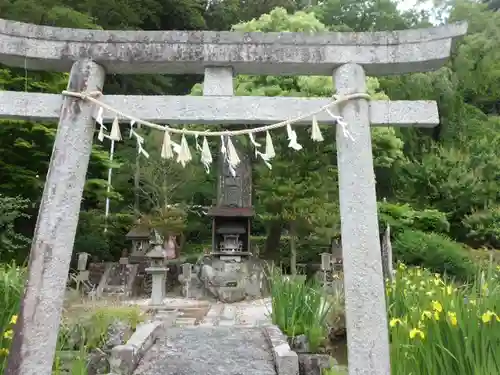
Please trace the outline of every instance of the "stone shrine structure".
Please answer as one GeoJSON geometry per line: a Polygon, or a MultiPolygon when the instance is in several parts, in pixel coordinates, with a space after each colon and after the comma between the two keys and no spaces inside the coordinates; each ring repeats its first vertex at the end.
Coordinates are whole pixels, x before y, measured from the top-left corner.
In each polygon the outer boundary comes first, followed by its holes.
{"type": "MultiPolygon", "coordinates": [[[[366,76],[432,71],[442,66],[449,57],[455,40],[466,33],[467,25],[462,23],[425,30],[361,33],[323,33],[314,35],[297,33],[258,33],[191,31],[113,31],[66,29],[0,20],[0,64],[34,70],[70,72],[67,92],[84,93],[83,97],[21,92],[0,92],[0,118],[37,121],[59,121],[54,147],[32,244],[27,285],[23,298],[5,375],[50,375],[55,351],[64,293],[78,219],[80,205],[95,129],[95,118],[98,109],[84,95],[102,90],[106,74],[206,74],[205,97],[179,96],[138,96],[104,95],[102,101],[146,121],[167,124],[272,124],[315,111],[331,102],[328,98],[266,97],[233,97],[233,90],[228,78],[235,74],[286,75],[332,75],[338,96],[366,92],[366,76]]],[[[351,138],[338,131],[336,136],[339,179],[341,226],[345,287],[349,375],[390,375],[389,343],[378,227],[370,126],[410,126],[433,127],[439,123],[437,104],[431,101],[371,101],[358,97],[338,106],[337,110],[348,125],[351,138]]],[[[337,121],[325,112],[317,116],[318,123],[335,125],[337,121]]],[[[104,121],[111,123],[115,114],[104,112],[104,121]]],[[[312,119],[303,119],[302,124],[310,124],[312,119]]]]}
{"type": "MultiPolygon", "coordinates": [[[[238,147],[241,160],[240,164],[236,167],[233,175],[225,158],[219,157],[219,167],[216,205],[208,210],[208,214],[212,219],[212,245],[210,254],[202,257],[196,266],[196,271],[201,285],[220,301],[229,302],[241,301],[246,297],[260,297],[263,274],[263,268],[260,262],[250,251],[251,220],[254,214],[252,203],[252,171],[251,158],[242,146],[238,147]]],[[[206,75],[204,84],[204,95],[233,95],[233,76],[232,71],[225,68],[212,70],[214,82],[218,81],[218,86],[213,85],[206,75]],[[212,87],[219,87],[222,91],[213,91],[212,87]]],[[[192,280],[191,290],[196,287],[196,280],[192,280]]]]}
{"type": "Polygon", "coordinates": [[[131,242],[131,251],[129,259],[132,263],[136,263],[140,262],[144,260],[147,252],[150,250],[151,234],[151,230],[144,225],[136,224],[126,235],[126,239],[131,242]]]}

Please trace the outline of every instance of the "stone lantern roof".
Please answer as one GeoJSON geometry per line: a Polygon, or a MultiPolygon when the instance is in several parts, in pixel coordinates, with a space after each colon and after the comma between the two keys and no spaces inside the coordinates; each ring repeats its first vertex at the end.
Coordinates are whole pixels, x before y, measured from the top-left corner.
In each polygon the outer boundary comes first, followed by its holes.
{"type": "Polygon", "coordinates": [[[151,259],[164,259],[165,257],[161,247],[157,246],[155,246],[152,250],[147,253],[146,256],[147,257],[151,259]]]}

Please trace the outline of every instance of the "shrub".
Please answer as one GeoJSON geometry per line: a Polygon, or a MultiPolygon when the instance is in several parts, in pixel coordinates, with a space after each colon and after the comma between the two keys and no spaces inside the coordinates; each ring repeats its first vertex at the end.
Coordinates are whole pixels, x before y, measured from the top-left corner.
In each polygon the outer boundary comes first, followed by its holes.
{"type": "Polygon", "coordinates": [[[18,219],[29,217],[26,213],[25,213],[29,205],[29,200],[18,197],[8,197],[0,194],[0,259],[4,261],[7,259],[11,260],[20,249],[28,249],[29,239],[15,231],[15,224],[18,219]]]}
{"type": "Polygon", "coordinates": [[[437,274],[433,275],[430,271],[419,268],[406,269],[401,263],[397,270],[395,280],[387,286],[387,293],[391,346],[392,373],[396,375],[413,374],[439,375],[446,374],[475,375],[492,375],[500,373],[500,362],[497,357],[500,341],[500,272],[483,275],[471,284],[458,286],[437,274]]]}
{"type": "MultiPolygon", "coordinates": [[[[299,239],[297,245],[297,263],[308,264],[320,264],[320,255],[321,253],[330,251],[330,245],[327,241],[319,239],[313,239],[308,238],[304,239],[299,239]]],[[[265,260],[273,261],[277,265],[282,264],[285,266],[289,266],[290,262],[290,238],[287,236],[281,236],[279,248],[276,249],[268,254],[265,254],[265,260]]],[[[251,238],[251,244],[252,248],[258,247],[262,253],[265,246],[266,237],[262,236],[255,236],[251,238]]]]}
{"type": "Polygon", "coordinates": [[[435,272],[444,273],[463,279],[473,277],[475,273],[475,267],[466,249],[460,244],[451,240],[446,236],[434,233],[427,233],[417,230],[406,230],[397,233],[393,242],[394,259],[410,265],[420,265],[435,272]]]}
{"type": "Polygon", "coordinates": [[[486,246],[492,248],[500,248],[500,206],[490,209],[476,212],[470,215],[466,216],[462,223],[467,230],[467,238],[471,245],[472,246],[486,246]]]}
{"type": "Polygon", "coordinates": [[[392,227],[394,233],[409,229],[414,229],[428,232],[447,233],[450,229],[450,224],[447,219],[446,214],[437,210],[431,209],[426,209],[421,211],[415,210],[408,204],[403,204],[384,202],[379,202],[378,204],[379,222],[382,229],[388,224],[392,227]]]}

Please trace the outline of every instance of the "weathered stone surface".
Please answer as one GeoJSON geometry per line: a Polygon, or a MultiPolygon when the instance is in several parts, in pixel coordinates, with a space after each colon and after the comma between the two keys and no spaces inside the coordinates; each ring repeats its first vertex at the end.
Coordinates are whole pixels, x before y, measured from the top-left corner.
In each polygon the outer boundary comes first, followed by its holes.
{"type": "Polygon", "coordinates": [[[202,282],[207,290],[220,301],[229,303],[241,301],[247,297],[258,297],[262,294],[261,281],[263,274],[263,269],[260,261],[251,255],[240,263],[236,263],[238,270],[229,270],[226,263],[217,258],[207,257],[202,257],[196,267],[199,278],[202,282]],[[224,287],[229,282],[236,282],[238,286],[232,287],[224,287]]]}
{"type": "Polygon", "coordinates": [[[436,70],[448,59],[454,38],[464,35],[468,26],[464,23],[452,24],[435,28],[386,32],[346,33],[320,33],[316,34],[294,33],[258,33],[191,31],[107,31],[58,28],[0,20],[0,62],[8,65],[50,71],[68,71],[74,61],[83,58],[90,58],[106,67],[108,73],[123,74],[151,73],[186,74],[201,74],[206,66],[232,66],[237,74],[288,75],[329,75],[334,68],[345,63],[355,63],[363,66],[369,75],[399,74],[408,72],[436,70]]]}
{"type": "Polygon", "coordinates": [[[227,305],[225,305],[221,313],[221,319],[224,320],[234,320],[236,317],[236,311],[237,311],[235,306],[227,305]]]}
{"type": "MultiPolygon", "coordinates": [[[[216,206],[252,207],[252,184],[251,161],[247,151],[240,145],[236,144],[241,162],[235,169],[235,176],[232,176],[227,160],[223,157],[218,157],[218,170],[217,201],[216,206]]],[[[234,73],[232,67],[207,67],[205,70],[203,86],[203,101],[210,97],[216,96],[219,98],[229,98],[233,97],[234,93],[233,77],[234,73]]],[[[227,138],[223,139],[227,148],[227,138]]],[[[238,142],[235,138],[233,142],[238,142]]]]}
{"type": "Polygon", "coordinates": [[[178,317],[175,322],[175,326],[180,327],[185,327],[194,326],[196,322],[196,318],[188,318],[178,317]]]}
{"type": "Polygon", "coordinates": [[[270,325],[262,328],[267,339],[271,346],[271,350],[273,355],[276,370],[278,375],[299,375],[299,370],[298,357],[296,353],[290,349],[287,338],[276,325],[270,325]]]}
{"type": "MultiPolygon", "coordinates": [[[[80,209],[81,201],[92,145],[95,123],[91,117],[93,107],[90,103],[74,98],[64,98],[59,122],[30,252],[28,276],[5,374],[12,375],[51,375],[63,303],[80,209]]],[[[105,76],[103,68],[90,60],[75,62],[69,77],[68,90],[81,91],[88,91],[102,90],[105,76]]]]}
{"type": "MultiPolygon", "coordinates": [[[[261,97],[228,97],[158,96],[137,96],[105,95],[99,99],[114,108],[139,118],[159,124],[249,124],[262,125],[274,123],[313,112],[328,104],[332,100],[325,98],[261,97]]],[[[370,120],[371,126],[401,126],[434,127],[439,124],[439,116],[436,101],[370,101],[369,106],[370,120]]],[[[2,91],[0,95],[0,117],[28,120],[50,121],[58,118],[63,98],[56,94],[48,94],[2,91]]],[[[335,121],[326,113],[320,113],[316,116],[320,123],[334,125],[335,121]]],[[[104,110],[104,121],[111,123],[116,115],[104,110]]],[[[296,124],[303,125],[311,125],[311,118],[296,124]]]]}
{"type": "MultiPolygon", "coordinates": [[[[228,163],[224,158],[219,158],[218,163],[219,168],[217,189],[217,207],[252,207],[252,172],[251,151],[236,138],[231,139],[239,154],[240,162],[235,169],[235,176],[232,176],[228,163]]],[[[227,148],[227,137],[224,141],[227,148]]]]}
{"type": "Polygon", "coordinates": [[[294,337],[288,338],[288,341],[292,349],[297,353],[305,353],[309,352],[309,343],[306,335],[302,334],[294,337]]]}
{"type": "Polygon", "coordinates": [[[101,375],[108,374],[110,370],[108,355],[101,350],[95,348],[90,354],[88,359],[87,370],[87,375],[101,375]]]}
{"type": "MultiPolygon", "coordinates": [[[[352,138],[346,137],[341,130],[337,127],[337,158],[339,177],[339,195],[343,256],[346,320],[348,339],[348,358],[350,374],[363,375],[390,375],[390,360],[387,317],[377,214],[377,207],[370,127],[368,102],[363,99],[350,101],[342,106],[341,114],[347,123],[352,138]]],[[[366,91],[366,78],[362,67],[354,64],[346,64],[335,71],[334,75],[337,91],[340,95],[366,91]]]]}
{"type": "Polygon", "coordinates": [[[168,329],[166,337],[158,341],[142,359],[134,374],[139,375],[244,375],[250,374],[255,375],[275,375],[275,371],[269,345],[266,341],[262,331],[258,328],[208,327],[197,327],[192,329],[186,329],[174,328],[168,329]]]}
{"type": "Polygon", "coordinates": [[[111,356],[109,361],[110,365],[110,372],[114,375],[131,375],[145,354],[159,338],[164,336],[165,332],[165,328],[162,322],[151,322],[138,326],[135,332],[125,345],[121,345],[117,346],[112,349],[111,356]]]}
{"type": "Polygon", "coordinates": [[[299,369],[299,375],[323,375],[323,371],[327,369],[336,368],[336,363],[335,359],[326,354],[298,353],[299,369]]]}
{"type": "Polygon", "coordinates": [[[120,320],[114,320],[108,328],[107,333],[107,338],[104,349],[111,349],[116,346],[124,344],[129,338],[132,334],[132,329],[129,323],[124,322],[120,320]]]}

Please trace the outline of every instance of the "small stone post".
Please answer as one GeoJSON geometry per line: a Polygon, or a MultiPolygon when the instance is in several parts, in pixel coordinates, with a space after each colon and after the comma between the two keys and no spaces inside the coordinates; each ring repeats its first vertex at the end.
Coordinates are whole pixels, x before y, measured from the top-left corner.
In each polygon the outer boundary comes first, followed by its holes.
{"type": "Polygon", "coordinates": [[[189,298],[189,287],[191,282],[192,276],[192,264],[188,263],[184,263],[183,265],[182,263],[182,279],[184,284],[185,298],[189,298]]]}
{"type": "Polygon", "coordinates": [[[321,264],[322,278],[323,288],[326,289],[328,285],[328,272],[331,271],[331,261],[332,257],[330,253],[322,253],[321,256],[321,264]]]}
{"type": "Polygon", "coordinates": [[[387,225],[384,234],[382,242],[382,263],[383,267],[384,279],[392,281],[394,276],[393,266],[392,247],[390,236],[390,227],[388,223],[387,225]]]}
{"type": "Polygon", "coordinates": [[[78,254],[78,261],[77,268],[78,272],[77,279],[77,290],[80,290],[80,284],[83,282],[88,280],[89,276],[89,271],[87,271],[87,266],[89,254],[84,252],[82,252],[78,254]]]}
{"type": "MultiPolygon", "coordinates": [[[[95,127],[95,122],[92,117],[94,106],[90,103],[77,98],[65,97],[61,109],[58,127],[30,252],[28,275],[17,321],[5,375],[51,375],[64,297],[78,220],[82,196],[92,145],[95,127]]],[[[91,60],[79,60],[72,65],[67,91],[82,92],[102,91],[105,75],[104,69],[91,60]]]]}
{"type": "Polygon", "coordinates": [[[165,297],[165,292],[166,276],[168,269],[165,265],[165,259],[164,254],[160,245],[155,245],[154,249],[152,250],[146,255],[151,261],[150,267],[149,267],[144,270],[152,275],[152,284],[151,299],[150,304],[154,306],[158,306],[162,305],[165,297]]]}
{"type": "Polygon", "coordinates": [[[130,268],[129,267],[129,258],[128,258],[126,250],[122,251],[122,255],[119,260],[120,268],[121,281],[123,286],[124,297],[126,298],[130,296],[131,292],[128,288],[130,268]]]}
{"type": "MultiPolygon", "coordinates": [[[[353,139],[345,136],[340,125],[336,131],[337,157],[339,180],[339,192],[344,279],[349,371],[350,375],[390,375],[389,341],[380,245],[377,214],[377,208],[369,115],[369,102],[364,99],[356,99],[343,104],[339,108],[353,139]]],[[[337,94],[342,95],[366,92],[366,77],[362,67],[355,64],[345,64],[336,69],[333,75],[337,94]]]]}

